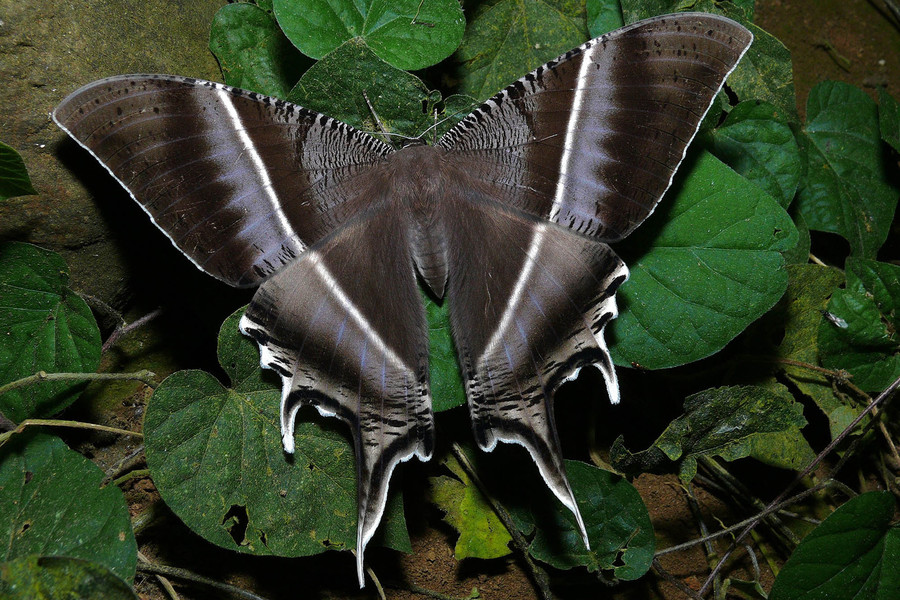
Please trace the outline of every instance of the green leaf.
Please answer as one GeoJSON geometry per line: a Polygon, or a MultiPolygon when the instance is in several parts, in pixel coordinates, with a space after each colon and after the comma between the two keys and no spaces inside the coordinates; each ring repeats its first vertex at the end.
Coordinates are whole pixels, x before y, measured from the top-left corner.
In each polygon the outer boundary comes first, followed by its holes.
{"type": "Polygon", "coordinates": [[[362,41],[354,39],[334,50],[308,70],[288,96],[288,100],[341,120],[364,131],[379,132],[380,127],[366,101],[370,101],[380,122],[387,131],[413,137],[433,124],[432,108],[440,98],[439,92],[430,92],[420,79],[390,65],[376,56],[362,41]]]}
{"type": "Polygon", "coordinates": [[[891,525],[895,509],[895,500],[889,491],[865,493],[846,502],[803,539],[776,578],[768,600],[812,600],[836,598],[850,598],[872,600],[893,600],[900,589],[900,528],[891,525]]]}
{"type": "Polygon", "coordinates": [[[458,363],[450,326],[448,306],[446,302],[441,305],[436,304],[427,294],[423,293],[429,329],[429,357],[430,383],[432,398],[432,408],[435,413],[464,405],[466,401],[465,391],[458,363]]]}
{"type": "Polygon", "coordinates": [[[32,185],[22,158],[12,147],[0,142],[0,201],[11,197],[37,194],[32,185]]]}
{"type": "MultiPolygon", "coordinates": [[[[280,382],[273,372],[260,370],[256,344],[238,332],[238,322],[243,311],[239,310],[224,322],[219,335],[219,359],[233,386],[227,389],[208,373],[197,371],[180,371],[167,378],[156,390],[147,409],[144,426],[147,461],[152,477],[167,505],[195,532],[217,545],[237,551],[261,555],[300,556],[355,547],[357,503],[354,452],[341,423],[310,413],[299,416],[295,432],[296,453],[287,457],[282,450],[279,421],[280,382]]],[[[409,548],[400,496],[391,494],[386,512],[383,544],[402,550],[409,548]]]]}
{"type": "Polygon", "coordinates": [[[585,4],[588,31],[591,38],[594,38],[624,26],[624,19],[622,13],[622,8],[619,0],[587,0],[585,4]]]}
{"type": "Polygon", "coordinates": [[[569,0],[499,0],[478,10],[466,29],[463,41],[455,56],[460,65],[457,76],[460,80],[459,91],[483,101],[532,70],[587,40],[583,4],[569,0]]]}
{"type": "Polygon", "coordinates": [[[882,140],[888,143],[895,151],[900,152],[900,104],[882,87],[878,87],[879,109],[879,123],[881,136],[882,140]]]}
{"type": "Polygon", "coordinates": [[[881,391],[900,375],[900,342],[896,333],[900,328],[900,266],[864,259],[851,258],[846,261],[845,270],[847,279],[845,288],[835,290],[827,309],[832,315],[842,320],[846,327],[827,320],[820,322],[818,339],[823,367],[845,369],[852,374],[854,384],[866,391],[881,391]]]}
{"type": "Polygon", "coordinates": [[[300,51],[313,58],[320,59],[348,40],[357,39],[369,46],[379,57],[398,68],[406,70],[420,69],[436,64],[451,54],[459,44],[465,28],[465,20],[458,0],[363,0],[356,2],[349,0],[273,0],[275,15],[285,34],[300,51]]]}
{"type": "Polygon", "coordinates": [[[97,466],[66,446],[59,438],[27,429],[25,433],[15,435],[0,448],[0,522],[4,530],[0,561],[7,561],[32,555],[62,555],[94,561],[112,570],[117,576],[129,581],[134,577],[137,550],[128,510],[122,494],[115,486],[100,487],[104,474],[97,466]]]}
{"type": "MultiPolygon", "coordinates": [[[[819,329],[824,320],[823,313],[834,290],[845,281],[843,272],[835,268],[811,264],[788,265],[789,283],[784,299],[765,317],[779,329],[772,336],[782,339],[772,354],[777,358],[817,366],[819,362],[819,329]]],[[[846,424],[846,411],[851,410],[834,392],[831,380],[823,374],[808,368],[785,364],[781,368],[794,385],[804,394],[810,397],[824,414],[828,417],[832,436],[841,432],[846,424]]]]}
{"type": "Polygon", "coordinates": [[[610,347],[615,361],[622,366],[635,362],[652,369],[676,366],[708,356],[719,350],[776,303],[788,285],[782,253],[797,244],[797,232],[789,217],[776,201],[709,154],[705,153],[683,166],[674,186],[663,200],[655,215],[630,238],[615,248],[629,266],[632,274],[619,293],[620,317],[610,325],[615,342],[610,347]]]}
{"type": "Polygon", "coordinates": [[[580,565],[592,572],[612,570],[618,579],[631,581],[639,578],[649,569],[655,550],[655,536],[646,506],[633,486],[620,476],[584,463],[566,460],[566,470],[589,536],[591,551],[585,548],[574,517],[570,511],[555,500],[549,507],[529,501],[527,508],[521,505],[516,508],[516,515],[526,533],[533,529],[536,533],[528,551],[533,557],[559,569],[570,569],[580,565]]]}
{"type": "Polygon", "coordinates": [[[826,81],[814,86],[809,95],[807,105],[807,121],[799,140],[807,153],[806,178],[801,184],[798,206],[811,229],[836,233],[848,240],[854,256],[873,258],[887,237],[897,204],[898,189],[891,185],[886,169],[876,104],[862,90],[841,82],[826,81]]]}
{"type": "Polygon", "coordinates": [[[6,600],[63,600],[86,599],[120,600],[139,600],[131,586],[102,565],[81,559],[58,556],[45,556],[30,555],[0,565],[0,596],[6,600]]]}
{"type": "Polygon", "coordinates": [[[728,79],[727,86],[742,100],[754,99],[764,101],[774,105],[785,119],[793,121],[797,118],[790,53],[782,43],[770,34],[752,23],[752,11],[746,11],[747,2],[734,3],[715,0],[622,0],[623,12],[626,24],[652,16],[688,10],[712,13],[728,17],[747,27],[754,36],[753,44],[728,79]]]}
{"type": "Polygon", "coordinates": [[[708,134],[709,150],[738,173],[757,185],[778,201],[786,209],[793,199],[799,182],[802,165],[799,150],[793,133],[778,110],[771,104],[751,100],[742,102],[733,108],[721,126],[708,134]]]}
{"type": "MultiPolygon", "coordinates": [[[[95,319],[85,302],[67,286],[69,277],[65,261],[57,254],[29,244],[11,242],[0,245],[0,385],[14,381],[41,371],[52,372],[95,372],[99,364],[101,349],[100,335],[95,319]]],[[[84,388],[84,384],[67,382],[41,382],[0,394],[0,412],[16,423],[28,418],[51,416],[72,403],[84,388]]]]}
{"type": "Polygon", "coordinates": [[[767,388],[757,386],[711,388],[686,398],[684,408],[685,414],[673,421],[651,447],[641,452],[631,453],[625,447],[621,437],[616,440],[610,452],[611,463],[618,469],[631,473],[669,470],[672,461],[679,461],[679,476],[688,482],[696,473],[697,459],[703,456],[719,456],[728,462],[751,456],[770,465],[796,470],[808,464],[815,456],[799,431],[807,423],[802,414],[803,407],[794,401],[787,389],[782,386],[767,388]]]}
{"type": "Polygon", "coordinates": [[[454,549],[456,559],[473,558],[489,559],[510,555],[508,544],[511,540],[511,536],[478,489],[468,477],[455,458],[450,457],[444,464],[450,469],[455,477],[445,475],[429,478],[432,502],[445,513],[444,520],[460,534],[454,549]]]}
{"type": "Polygon", "coordinates": [[[281,31],[271,14],[252,4],[242,3],[223,6],[216,14],[211,25],[209,48],[218,60],[227,84],[284,99],[295,84],[310,61],[297,51],[281,31]]]}

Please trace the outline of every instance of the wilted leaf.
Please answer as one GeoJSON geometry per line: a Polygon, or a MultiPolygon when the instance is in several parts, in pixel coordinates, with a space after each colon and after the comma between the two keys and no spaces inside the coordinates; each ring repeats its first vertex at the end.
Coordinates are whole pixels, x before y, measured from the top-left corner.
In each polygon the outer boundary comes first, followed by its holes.
{"type": "Polygon", "coordinates": [[[841,82],[826,81],[814,86],[809,95],[807,105],[807,121],[799,140],[806,151],[807,163],[805,180],[801,182],[798,206],[811,229],[836,233],[847,239],[855,256],[873,258],[886,239],[898,200],[898,190],[890,182],[885,164],[876,104],[862,90],[841,82]]]}
{"type": "Polygon", "coordinates": [[[745,180],[714,157],[704,152],[698,159],[684,166],[676,183],[663,200],[655,215],[625,242],[614,247],[631,269],[630,280],[622,285],[619,295],[621,316],[610,325],[614,338],[611,350],[617,364],[626,365],[635,362],[651,369],[675,366],[705,357],[719,350],[777,302],[787,287],[787,275],[781,253],[797,244],[797,233],[788,215],[775,200],[745,180]]]}
{"type": "MultiPolygon", "coordinates": [[[[783,338],[775,350],[775,357],[816,366],[819,362],[819,327],[824,320],[823,313],[833,292],[844,280],[843,272],[835,268],[810,264],[788,265],[789,283],[784,299],[771,314],[771,321],[784,328],[783,338]]],[[[834,393],[831,381],[824,375],[812,369],[786,364],[780,367],[801,392],[809,396],[829,419],[832,437],[842,431],[846,424],[846,411],[850,410],[834,393]]]]}
{"type": "Polygon", "coordinates": [[[708,136],[710,151],[742,176],[756,184],[778,201],[786,209],[793,199],[799,181],[802,166],[798,146],[791,130],[778,110],[773,105],[749,99],[735,106],[720,127],[711,131],[708,136]]]}
{"type": "MultiPolygon", "coordinates": [[[[209,374],[201,371],[180,371],[167,378],[156,390],[147,409],[144,428],[148,467],[165,503],[196,533],[222,547],[258,555],[300,556],[355,547],[357,503],[355,465],[352,445],[341,430],[341,423],[307,412],[308,422],[301,416],[296,425],[295,454],[286,457],[282,449],[279,421],[280,383],[273,372],[260,370],[257,345],[239,333],[238,324],[242,309],[224,321],[219,337],[219,360],[231,379],[232,388],[226,388],[209,374]]],[[[403,550],[409,547],[399,495],[391,494],[385,516],[383,544],[403,550]]]]}
{"type": "Polygon", "coordinates": [[[473,558],[489,559],[504,556],[510,553],[508,544],[511,540],[510,535],[478,489],[460,466],[457,460],[451,457],[444,463],[457,478],[445,475],[430,478],[432,501],[445,513],[444,520],[460,533],[454,551],[456,559],[473,558]]]}
{"type": "Polygon", "coordinates": [[[37,194],[32,185],[22,158],[12,147],[0,142],[0,201],[10,197],[37,194]]]}
{"type": "Polygon", "coordinates": [[[284,99],[291,90],[310,61],[297,51],[284,35],[272,15],[261,8],[248,3],[226,4],[216,14],[211,25],[209,49],[218,60],[227,84],[284,99]]]}
{"type": "Polygon", "coordinates": [[[470,20],[455,59],[461,63],[457,76],[460,80],[459,91],[483,101],[532,70],[587,40],[583,4],[563,0],[500,0],[489,5],[482,6],[470,20]]]}
{"type": "MultiPolygon", "coordinates": [[[[11,242],[0,245],[0,385],[14,381],[41,371],[52,372],[94,372],[99,364],[101,349],[100,335],[95,319],[85,302],[67,286],[69,277],[66,264],[58,254],[29,244],[11,242]]],[[[72,403],[83,389],[85,384],[59,381],[39,383],[0,394],[0,412],[16,423],[28,418],[51,416],[72,403]]]]}
{"type": "Polygon", "coordinates": [[[840,320],[823,320],[819,326],[819,343],[822,362],[825,367],[846,369],[852,374],[854,384],[866,391],[881,391],[900,375],[900,342],[896,333],[900,327],[900,266],[863,259],[851,258],[846,261],[846,288],[835,290],[826,310],[840,320]]]}
{"type": "MultiPolygon", "coordinates": [[[[0,524],[4,541],[0,555],[0,561],[8,561],[33,555],[62,555],[94,561],[112,570],[117,576],[130,581],[134,576],[136,561],[136,544],[127,507],[122,493],[114,486],[100,487],[104,474],[97,466],[69,448],[57,437],[29,430],[15,435],[0,448],[0,524]]],[[[0,568],[0,580],[5,577],[0,568]]]]}
{"type": "Polygon", "coordinates": [[[31,555],[0,564],[0,596],[5,600],[70,600],[79,599],[134,600],[138,599],[131,586],[105,567],[97,563],[80,559],[60,556],[43,556],[31,555]]]}
{"type": "Polygon", "coordinates": [[[414,70],[434,65],[451,54],[459,45],[465,26],[462,8],[457,0],[364,0],[355,2],[351,0],[273,0],[275,15],[286,36],[306,55],[319,60],[346,41],[357,38],[371,48],[380,58],[401,69],[414,70]]]}
{"type": "Polygon", "coordinates": [[[774,466],[791,469],[800,469],[815,457],[799,430],[807,423],[802,414],[803,409],[782,386],[771,388],[752,386],[740,387],[736,386],[710,389],[685,398],[684,415],[672,422],[650,448],[633,454],[626,449],[621,437],[617,439],[610,451],[612,464],[618,469],[628,472],[671,470],[671,461],[679,461],[679,476],[688,482],[696,473],[697,459],[702,456],[719,456],[728,462],[750,456],[774,466]]]}
{"type": "Polygon", "coordinates": [[[318,62],[306,72],[288,96],[289,100],[310,109],[327,114],[365,131],[381,132],[378,121],[390,132],[414,137],[433,124],[432,108],[440,98],[439,92],[429,92],[423,82],[413,75],[392,66],[379,58],[360,40],[350,40],[318,62]],[[374,116],[367,103],[367,97],[375,110],[374,116]]]}
{"type": "Polygon", "coordinates": [[[893,600],[900,589],[900,529],[891,523],[895,510],[895,500],[889,491],[865,493],[845,503],[804,538],[778,574],[769,596],[769,600],[807,600],[833,598],[877,600],[893,600]]]}

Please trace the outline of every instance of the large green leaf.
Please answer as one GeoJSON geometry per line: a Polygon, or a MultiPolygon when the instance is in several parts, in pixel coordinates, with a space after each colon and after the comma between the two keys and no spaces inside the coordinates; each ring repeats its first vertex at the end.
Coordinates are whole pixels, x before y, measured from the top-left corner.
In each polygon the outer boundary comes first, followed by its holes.
{"type": "Polygon", "coordinates": [[[853,375],[853,383],[867,391],[881,391],[900,375],[900,342],[896,333],[900,327],[900,266],[863,259],[850,258],[845,262],[846,288],[835,289],[827,310],[838,320],[824,320],[820,323],[818,341],[823,366],[846,369],[853,375]]]}
{"type": "Polygon", "coordinates": [[[501,0],[484,5],[468,23],[463,41],[454,58],[461,63],[458,74],[460,91],[481,100],[486,99],[535,68],[586,41],[587,35],[585,28],[583,4],[570,0],[501,0]]]}
{"type": "Polygon", "coordinates": [[[613,466],[629,473],[670,470],[676,460],[681,479],[690,480],[696,474],[698,457],[707,456],[719,456],[728,461],[751,456],[770,465],[797,470],[808,464],[815,456],[799,431],[807,423],[802,414],[803,409],[783,386],[768,388],[753,386],[739,387],[712,388],[686,398],[684,406],[685,414],[672,422],[650,448],[636,453],[628,452],[621,437],[616,440],[610,452],[613,466]]]}
{"type": "Polygon", "coordinates": [[[749,29],[754,36],[754,42],[726,83],[741,100],[755,99],[767,102],[775,106],[783,117],[790,121],[797,119],[790,53],[783,44],[750,20],[752,16],[746,9],[750,2],[733,3],[716,0],[622,0],[624,20],[627,24],[652,16],[688,10],[718,14],[734,19],[749,29]]]}
{"type": "Polygon", "coordinates": [[[444,463],[452,471],[453,476],[444,475],[430,478],[431,490],[431,500],[445,513],[444,520],[460,533],[454,551],[456,559],[473,558],[489,559],[504,556],[510,553],[508,543],[512,540],[510,535],[481,493],[461,467],[456,459],[451,457],[444,463]]]}
{"type": "Polygon", "coordinates": [[[663,200],[655,215],[625,243],[616,245],[616,250],[630,267],[631,275],[619,293],[621,315],[611,326],[614,341],[611,350],[617,364],[626,365],[635,362],[652,369],[675,366],[705,357],[719,350],[752,322],[774,305],[786,289],[787,278],[781,253],[797,244],[797,232],[787,213],[776,201],[709,154],[705,153],[682,168],[681,178],[663,200]]]}
{"type": "MultiPolygon", "coordinates": [[[[240,310],[224,321],[219,337],[219,360],[231,380],[231,388],[223,386],[211,375],[201,371],[183,371],[173,374],[157,388],[148,407],[144,424],[147,461],[154,481],[167,505],[194,531],[213,543],[234,550],[261,555],[304,556],[335,549],[355,548],[357,503],[354,452],[339,423],[311,413],[301,413],[295,428],[296,453],[287,457],[282,450],[279,420],[280,382],[273,372],[260,370],[257,345],[238,332],[240,310]]],[[[403,550],[410,548],[399,495],[392,494],[385,517],[384,544],[403,550]]]]}
{"type": "Polygon", "coordinates": [[[801,185],[798,206],[811,229],[836,233],[848,239],[853,255],[873,259],[885,240],[890,228],[899,195],[897,188],[891,185],[884,158],[885,147],[882,143],[876,104],[865,92],[846,83],[826,81],[815,86],[809,94],[807,104],[807,121],[799,140],[806,151],[807,161],[806,176],[801,185]]]}
{"type": "Polygon", "coordinates": [[[286,36],[306,55],[316,59],[321,58],[348,40],[357,38],[370,47],[381,58],[400,69],[413,70],[434,65],[451,54],[458,46],[463,35],[465,23],[461,6],[456,0],[275,0],[273,4],[276,17],[286,36]]]}
{"type": "Polygon", "coordinates": [[[309,62],[287,39],[270,13],[250,3],[226,4],[216,14],[211,25],[209,47],[218,60],[227,84],[280,98],[286,98],[309,62]]]}
{"type": "Polygon", "coordinates": [[[0,551],[0,562],[35,555],[62,555],[94,561],[112,570],[117,576],[130,581],[134,576],[136,561],[136,544],[127,507],[122,494],[115,486],[100,487],[104,474],[97,466],[69,448],[57,437],[30,430],[14,436],[0,448],[0,525],[4,542],[0,551]]]}
{"type": "Polygon", "coordinates": [[[5,600],[139,600],[137,596],[129,585],[104,566],[93,562],[69,557],[31,555],[0,564],[0,596],[5,600]]]}
{"type": "Polygon", "coordinates": [[[10,197],[37,194],[32,185],[22,158],[12,147],[0,142],[0,201],[10,197]]]}
{"type": "MultiPolygon", "coordinates": [[[[85,302],[68,287],[68,270],[62,258],[56,253],[23,243],[0,244],[0,385],[40,372],[94,372],[99,364],[101,349],[100,335],[95,319],[85,302]]],[[[83,383],[57,382],[42,382],[10,391],[0,396],[0,413],[16,422],[29,418],[51,416],[72,403],[83,388],[83,383]]]]}
{"type": "Polygon", "coordinates": [[[439,412],[465,404],[466,400],[465,391],[458,365],[455,347],[452,339],[447,302],[439,305],[430,299],[427,294],[423,294],[429,329],[429,362],[432,405],[434,412],[439,412]]]}
{"type": "Polygon", "coordinates": [[[802,166],[799,150],[793,133],[778,110],[773,105],[749,99],[733,108],[721,126],[709,132],[706,138],[711,152],[737,172],[760,187],[779,202],[786,209],[793,199],[799,182],[802,166]]]}
{"type": "Polygon", "coordinates": [[[439,92],[430,92],[420,79],[387,63],[374,54],[363,42],[354,39],[345,43],[318,62],[306,72],[288,96],[289,100],[308,108],[336,118],[365,131],[380,132],[382,126],[389,132],[413,137],[433,124],[433,107],[440,98],[439,92]],[[367,98],[374,109],[374,115],[367,102],[367,98]]]}
{"type": "Polygon", "coordinates": [[[895,600],[900,589],[900,528],[892,524],[896,506],[892,493],[886,491],[865,493],[845,503],[804,538],[778,574],[769,596],[769,600],[823,600],[830,599],[895,600]]]}

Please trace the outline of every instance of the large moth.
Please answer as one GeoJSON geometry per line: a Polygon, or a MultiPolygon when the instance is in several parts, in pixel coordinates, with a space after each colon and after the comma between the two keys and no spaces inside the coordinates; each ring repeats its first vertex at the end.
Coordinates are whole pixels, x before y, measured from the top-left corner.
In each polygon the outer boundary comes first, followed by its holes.
{"type": "Polygon", "coordinates": [[[488,452],[500,441],[521,444],[528,450],[551,491],[574,513],[586,545],[588,537],[564,469],[553,419],[554,390],[588,364],[603,372],[610,401],[619,402],[616,374],[602,335],[606,324],[617,315],[615,293],[629,272],[608,244],[625,238],[655,210],[713,100],[753,39],[738,23],[712,14],[682,13],[642,21],[595,39],[532,71],[482,104],[431,146],[422,142],[397,149],[340,121],[286,102],[212,82],[166,75],[126,75],[93,82],[67,97],[53,113],[53,120],[109,170],[175,245],[200,269],[234,287],[260,286],[239,326],[260,345],[261,363],[282,377],[281,424],[284,451],[293,452],[294,415],[303,404],[345,421],[353,432],[358,470],[357,569],[362,586],[364,550],[383,516],[390,476],[399,461],[432,456],[435,436],[429,386],[427,327],[416,280],[447,301],[477,444],[488,452]]]}

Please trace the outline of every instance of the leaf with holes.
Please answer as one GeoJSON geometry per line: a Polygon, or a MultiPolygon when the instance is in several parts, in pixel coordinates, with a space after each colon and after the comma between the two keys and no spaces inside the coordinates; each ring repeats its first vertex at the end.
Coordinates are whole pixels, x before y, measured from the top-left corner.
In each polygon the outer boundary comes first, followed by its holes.
{"type": "MultiPolygon", "coordinates": [[[[219,359],[232,384],[228,388],[204,371],[179,371],[168,378],[156,389],[147,410],[144,429],[148,468],[166,504],[195,532],[219,546],[251,554],[289,556],[304,556],[335,549],[356,547],[356,477],[353,448],[340,422],[314,417],[305,421],[302,412],[296,425],[296,453],[288,456],[282,450],[279,420],[280,382],[274,373],[260,369],[256,344],[239,333],[238,322],[243,310],[237,311],[223,323],[219,336],[219,359]]],[[[391,494],[385,516],[382,543],[402,551],[410,548],[399,494],[391,494]]]]}
{"type": "Polygon", "coordinates": [[[610,350],[617,364],[627,365],[633,362],[652,369],[676,366],[708,356],[719,350],[777,302],[788,286],[782,253],[797,244],[798,234],[789,216],[774,199],[744,179],[711,155],[704,153],[683,166],[675,183],[654,214],[635,234],[614,248],[630,268],[630,278],[619,290],[621,316],[610,324],[612,341],[610,350]]]}
{"type": "MultiPolygon", "coordinates": [[[[101,350],[100,333],[93,315],[84,301],[68,287],[68,269],[62,258],[56,253],[28,244],[13,242],[0,245],[0,385],[14,381],[41,371],[52,372],[94,372],[99,365],[101,350]]],[[[84,388],[83,382],[38,382],[0,395],[0,413],[16,422],[29,418],[51,416],[72,403],[84,388]]]]}
{"type": "Polygon", "coordinates": [[[70,449],[57,437],[27,429],[25,433],[15,435],[0,448],[0,524],[4,529],[2,536],[5,541],[0,552],[0,561],[9,561],[31,555],[62,555],[94,561],[112,570],[119,577],[131,582],[135,572],[136,546],[129,514],[123,495],[115,486],[100,487],[104,474],[97,466],[70,449]]]}

